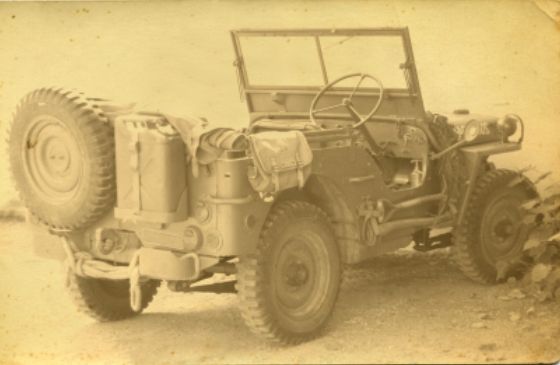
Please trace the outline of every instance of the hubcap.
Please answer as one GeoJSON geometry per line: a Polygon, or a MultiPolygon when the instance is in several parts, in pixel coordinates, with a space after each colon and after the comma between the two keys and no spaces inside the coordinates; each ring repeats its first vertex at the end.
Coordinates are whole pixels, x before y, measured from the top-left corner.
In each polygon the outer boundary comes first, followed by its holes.
{"type": "Polygon", "coordinates": [[[305,284],[309,277],[309,272],[306,266],[300,261],[296,259],[296,261],[288,266],[289,270],[285,276],[285,280],[286,284],[293,287],[297,289],[299,287],[305,284]]]}
{"type": "Polygon", "coordinates": [[[71,199],[77,191],[83,174],[80,148],[67,126],[55,117],[43,115],[34,119],[27,130],[25,136],[26,143],[23,147],[24,167],[34,189],[41,193],[44,199],[56,204],[64,203],[71,199]]]}
{"type": "Polygon", "coordinates": [[[487,261],[492,264],[496,264],[499,260],[503,260],[512,257],[520,252],[522,248],[522,239],[520,229],[522,221],[522,216],[517,199],[513,199],[510,197],[506,197],[495,202],[487,209],[482,218],[481,232],[482,248],[483,255],[487,261]]]}
{"type": "Polygon", "coordinates": [[[282,314],[292,319],[305,318],[314,313],[321,305],[328,293],[328,285],[332,268],[329,266],[328,253],[317,235],[311,232],[302,233],[286,242],[279,251],[273,270],[273,284],[274,292],[278,300],[278,306],[282,314]]]}

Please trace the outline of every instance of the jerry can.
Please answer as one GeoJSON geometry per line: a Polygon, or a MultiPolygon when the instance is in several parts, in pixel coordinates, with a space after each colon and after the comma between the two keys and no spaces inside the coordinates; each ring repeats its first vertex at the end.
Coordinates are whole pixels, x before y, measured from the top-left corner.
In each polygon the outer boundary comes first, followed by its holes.
{"type": "Polygon", "coordinates": [[[180,136],[162,115],[154,114],[134,113],[116,117],[114,122],[116,162],[117,196],[117,205],[115,209],[115,216],[122,219],[139,220],[160,223],[168,223],[187,219],[187,163],[185,146],[180,136]]]}

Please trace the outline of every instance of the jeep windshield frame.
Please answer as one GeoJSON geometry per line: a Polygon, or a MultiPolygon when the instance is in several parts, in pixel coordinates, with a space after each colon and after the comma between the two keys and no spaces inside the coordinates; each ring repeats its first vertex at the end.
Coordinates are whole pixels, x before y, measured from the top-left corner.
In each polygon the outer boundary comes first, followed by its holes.
{"type": "MultiPolygon", "coordinates": [[[[327,84],[342,75],[329,73],[330,69],[325,59],[325,44],[338,37],[340,45],[348,40],[369,38],[375,40],[390,40],[400,48],[401,62],[395,62],[393,73],[400,70],[403,84],[396,87],[389,85],[384,87],[385,96],[376,118],[385,116],[411,118],[420,118],[424,116],[424,108],[408,28],[361,28],[359,29],[263,29],[255,30],[244,29],[231,31],[235,55],[234,65],[236,68],[241,96],[245,98],[252,121],[264,118],[276,119],[280,118],[295,119],[307,118],[309,107],[314,96],[327,84]],[[285,38],[288,45],[291,39],[298,40],[309,39],[314,45],[312,50],[316,69],[316,83],[289,84],[271,84],[250,82],[251,69],[247,66],[246,57],[248,52],[247,41],[259,38],[264,41],[285,38]]],[[[367,109],[367,105],[381,93],[377,87],[360,86],[360,90],[356,96],[363,110],[367,109]]],[[[334,88],[325,95],[326,103],[331,100],[335,102],[354,88],[348,85],[342,85],[334,88]]],[[[347,115],[340,111],[321,116],[325,118],[348,119],[347,115]]],[[[299,73],[300,80],[310,76],[309,69],[299,73]]],[[[294,59],[301,63],[302,54],[293,52],[294,59]]],[[[348,60],[358,60],[359,55],[349,54],[348,60]]],[[[384,74],[371,73],[383,82],[384,74]]],[[[271,69],[263,71],[274,73],[276,69],[271,65],[271,69]]],[[[363,73],[369,70],[357,69],[351,71],[363,73]]],[[[273,49],[280,54],[284,49],[273,49]]],[[[297,80],[298,76],[294,68],[294,76],[297,80]]],[[[270,66],[264,62],[265,67],[270,66]]]]}

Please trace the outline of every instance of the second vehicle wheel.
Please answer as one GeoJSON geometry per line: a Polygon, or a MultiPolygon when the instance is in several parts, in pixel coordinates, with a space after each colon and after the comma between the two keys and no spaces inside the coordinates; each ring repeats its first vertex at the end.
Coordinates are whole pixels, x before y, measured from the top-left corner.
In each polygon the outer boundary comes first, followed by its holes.
{"type": "Polygon", "coordinates": [[[325,213],[317,207],[309,203],[296,201],[284,201],[276,205],[265,222],[256,254],[241,257],[238,264],[237,287],[243,317],[252,331],[270,340],[284,344],[293,344],[308,340],[318,335],[325,325],[333,310],[338,294],[341,277],[341,264],[338,246],[325,213]]]}
{"type": "MultiPolygon", "coordinates": [[[[526,179],[512,186],[510,184],[522,175],[513,171],[500,169],[487,172],[479,178],[468,203],[463,221],[454,229],[454,242],[453,251],[455,260],[462,272],[468,277],[477,282],[491,284],[497,281],[497,266],[500,261],[508,262],[512,260],[521,259],[523,246],[527,238],[521,228],[524,212],[521,205],[528,200],[535,197],[536,193],[531,183],[526,179]]],[[[512,265],[510,270],[506,275],[515,274],[516,265],[512,265]]]]}
{"type": "Polygon", "coordinates": [[[137,312],[132,309],[130,305],[129,280],[111,280],[88,278],[81,277],[68,270],[66,280],[66,285],[74,302],[80,311],[93,318],[101,322],[115,321],[124,319],[135,316],[145,309],[151,302],[155,296],[161,281],[151,280],[147,281],[141,284],[142,294],[141,311],[137,312]]]}

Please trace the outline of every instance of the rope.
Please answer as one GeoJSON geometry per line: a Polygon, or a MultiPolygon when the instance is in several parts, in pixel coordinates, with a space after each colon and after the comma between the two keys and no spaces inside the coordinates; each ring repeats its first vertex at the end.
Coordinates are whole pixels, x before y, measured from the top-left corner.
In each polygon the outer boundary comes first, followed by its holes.
{"type": "Polygon", "coordinates": [[[130,302],[131,308],[138,313],[142,308],[142,298],[141,277],[139,269],[139,252],[137,251],[132,258],[128,266],[118,266],[94,259],[92,255],[86,252],[78,250],[73,242],[66,236],[62,236],[63,246],[67,256],[66,263],[72,273],[81,277],[98,279],[121,280],[130,280],[130,302]]]}
{"type": "Polygon", "coordinates": [[[130,303],[131,307],[135,312],[139,312],[142,308],[142,292],[140,282],[139,259],[139,253],[137,250],[130,262],[128,269],[130,277],[130,303]]]}

